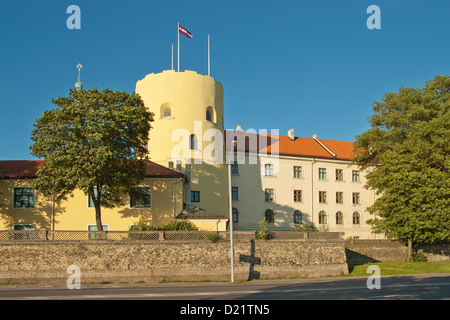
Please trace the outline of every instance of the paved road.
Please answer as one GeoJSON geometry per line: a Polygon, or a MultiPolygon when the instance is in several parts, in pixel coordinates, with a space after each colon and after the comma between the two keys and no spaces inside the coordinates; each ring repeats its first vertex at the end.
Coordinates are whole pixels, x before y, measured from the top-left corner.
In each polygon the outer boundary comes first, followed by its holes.
{"type": "MultiPolygon", "coordinates": [[[[304,279],[284,281],[257,281],[248,283],[228,284],[224,283],[192,284],[158,284],[138,287],[128,286],[122,286],[94,287],[81,285],[81,289],[51,288],[40,288],[32,286],[25,288],[0,287],[0,300],[9,300],[124,300],[128,299],[137,300],[307,300],[311,299],[342,300],[374,299],[403,300],[419,299],[450,300],[450,274],[425,274],[423,275],[393,276],[382,276],[379,283],[380,289],[368,289],[367,284],[367,277],[355,278],[344,277],[337,278],[304,279]]],[[[375,282],[370,282],[375,286],[375,282]]]]}

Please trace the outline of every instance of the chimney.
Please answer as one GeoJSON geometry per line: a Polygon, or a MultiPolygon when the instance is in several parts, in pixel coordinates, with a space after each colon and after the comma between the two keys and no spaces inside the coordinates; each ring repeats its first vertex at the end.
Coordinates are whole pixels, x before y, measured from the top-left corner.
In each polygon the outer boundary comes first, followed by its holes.
{"type": "Polygon", "coordinates": [[[291,138],[289,139],[293,141],[295,139],[294,134],[294,129],[292,128],[288,130],[288,137],[291,138]]]}

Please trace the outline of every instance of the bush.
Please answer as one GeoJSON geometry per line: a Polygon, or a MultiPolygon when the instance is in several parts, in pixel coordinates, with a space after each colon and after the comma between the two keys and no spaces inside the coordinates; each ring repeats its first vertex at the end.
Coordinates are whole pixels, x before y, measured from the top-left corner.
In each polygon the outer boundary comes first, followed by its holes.
{"type": "Polygon", "coordinates": [[[217,242],[219,239],[219,235],[215,233],[211,232],[210,232],[204,235],[205,240],[206,239],[213,243],[217,242]]]}
{"type": "Polygon", "coordinates": [[[423,252],[423,250],[419,250],[417,251],[413,250],[412,255],[412,261],[415,262],[426,262],[427,260],[423,252]]]}
{"type": "Polygon", "coordinates": [[[197,231],[198,229],[193,223],[187,220],[179,219],[175,219],[164,225],[160,226],[153,225],[145,221],[141,220],[133,225],[129,230],[132,231],[197,231]]]}

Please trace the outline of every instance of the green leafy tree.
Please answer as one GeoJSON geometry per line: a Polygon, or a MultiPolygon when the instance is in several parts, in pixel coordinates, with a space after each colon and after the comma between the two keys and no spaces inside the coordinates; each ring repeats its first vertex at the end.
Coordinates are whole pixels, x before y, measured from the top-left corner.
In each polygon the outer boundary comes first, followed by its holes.
{"type": "Polygon", "coordinates": [[[36,121],[31,136],[33,143],[30,147],[32,155],[45,159],[46,164],[39,169],[32,186],[46,196],[53,196],[58,204],[76,189],[80,189],[91,198],[94,206],[97,230],[102,231],[101,207],[112,207],[121,204],[121,195],[128,192],[132,186],[142,181],[146,168],[148,135],[154,115],[148,111],[139,95],[105,89],[101,93],[95,88],[88,90],[70,90],[69,97],[60,97],[51,101],[57,108],[46,111],[36,121]]]}
{"type": "Polygon", "coordinates": [[[410,258],[415,245],[421,243],[429,243],[450,238],[450,102],[450,76],[437,76],[420,88],[401,87],[398,93],[385,93],[380,102],[375,101],[373,105],[373,114],[369,120],[371,128],[356,138],[354,162],[367,171],[367,187],[375,190],[378,196],[375,202],[368,210],[375,217],[367,221],[373,226],[375,231],[383,233],[389,238],[398,239],[408,244],[410,258]]]}

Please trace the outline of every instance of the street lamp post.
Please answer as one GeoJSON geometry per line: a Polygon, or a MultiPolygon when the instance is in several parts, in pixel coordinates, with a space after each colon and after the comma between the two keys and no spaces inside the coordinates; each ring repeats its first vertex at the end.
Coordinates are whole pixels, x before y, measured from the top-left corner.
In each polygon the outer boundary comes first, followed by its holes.
{"type": "Polygon", "coordinates": [[[234,269],[234,251],[233,230],[233,223],[232,202],[232,196],[231,175],[231,156],[234,152],[233,148],[237,141],[235,140],[234,139],[231,145],[228,164],[228,172],[229,194],[229,219],[230,247],[231,269],[231,282],[235,284],[234,269]]]}

